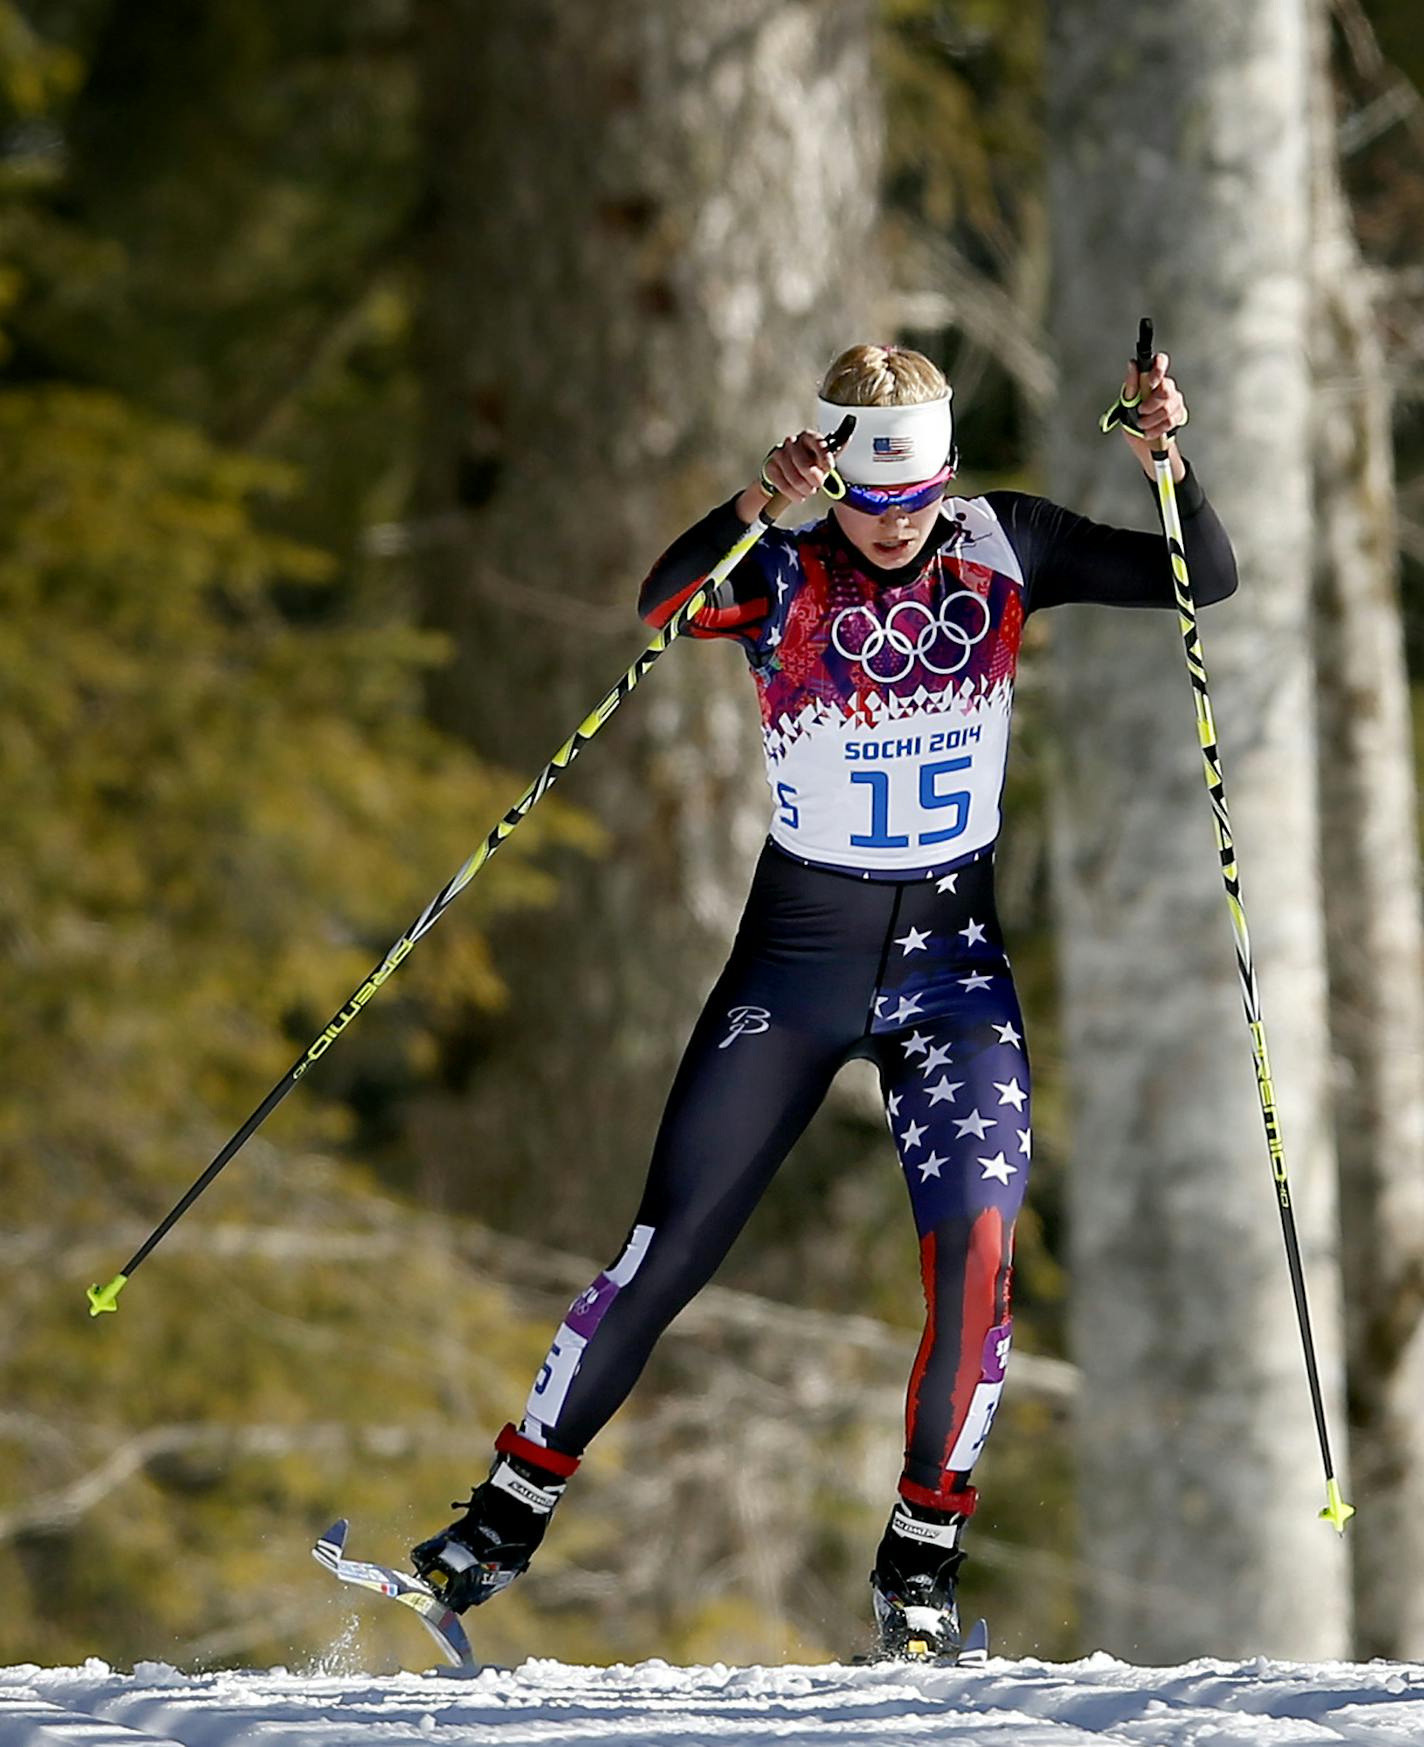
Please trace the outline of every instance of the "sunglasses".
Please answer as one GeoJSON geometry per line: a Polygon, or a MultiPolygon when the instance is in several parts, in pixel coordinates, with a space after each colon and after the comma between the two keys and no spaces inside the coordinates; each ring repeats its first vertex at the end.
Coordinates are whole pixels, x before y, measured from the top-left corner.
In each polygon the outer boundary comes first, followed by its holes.
{"type": "Polygon", "coordinates": [[[954,473],[954,467],[948,464],[930,479],[894,486],[874,486],[849,482],[835,476],[842,488],[838,493],[828,480],[826,487],[828,493],[847,507],[872,515],[881,515],[890,510],[917,511],[941,500],[954,473]]]}

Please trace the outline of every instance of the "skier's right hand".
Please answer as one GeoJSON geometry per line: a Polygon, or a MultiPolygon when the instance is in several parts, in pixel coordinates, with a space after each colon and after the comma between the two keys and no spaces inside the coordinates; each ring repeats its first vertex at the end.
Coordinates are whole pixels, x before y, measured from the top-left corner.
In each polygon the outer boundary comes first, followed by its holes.
{"type": "Polygon", "coordinates": [[[761,470],[763,483],[768,482],[793,503],[802,502],[819,490],[833,470],[833,460],[826,441],[819,433],[804,429],[798,435],[788,438],[769,452],[761,470]]]}

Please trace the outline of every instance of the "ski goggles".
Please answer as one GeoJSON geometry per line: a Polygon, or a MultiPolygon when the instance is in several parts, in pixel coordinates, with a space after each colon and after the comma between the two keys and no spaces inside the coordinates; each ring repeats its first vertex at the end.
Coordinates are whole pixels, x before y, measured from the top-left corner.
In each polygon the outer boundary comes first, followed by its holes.
{"type": "Polygon", "coordinates": [[[852,482],[841,477],[842,491],[833,495],[846,506],[859,512],[877,516],[893,510],[911,513],[927,507],[941,500],[955,470],[953,464],[946,464],[936,474],[925,480],[895,485],[869,485],[852,482]]]}

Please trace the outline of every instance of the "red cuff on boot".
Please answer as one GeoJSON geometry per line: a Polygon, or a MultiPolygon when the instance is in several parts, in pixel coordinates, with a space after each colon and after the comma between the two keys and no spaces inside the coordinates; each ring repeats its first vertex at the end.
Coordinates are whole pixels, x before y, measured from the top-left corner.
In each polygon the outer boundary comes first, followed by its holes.
{"type": "Polygon", "coordinates": [[[958,1491],[934,1491],[903,1478],[898,1482],[898,1493],[909,1503],[928,1509],[970,1517],[977,1510],[978,1494],[974,1487],[966,1487],[958,1491]]]}
{"type": "Polygon", "coordinates": [[[581,1458],[570,1456],[543,1446],[524,1436],[513,1424],[509,1422],[496,1438],[495,1447],[496,1453],[516,1456],[521,1460],[561,1478],[570,1477],[579,1467],[581,1458]]]}

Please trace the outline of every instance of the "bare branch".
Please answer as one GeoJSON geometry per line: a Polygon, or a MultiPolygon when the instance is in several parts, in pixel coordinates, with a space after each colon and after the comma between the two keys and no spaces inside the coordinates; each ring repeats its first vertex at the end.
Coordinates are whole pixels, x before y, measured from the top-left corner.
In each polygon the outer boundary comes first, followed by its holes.
{"type": "MultiPolygon", "coordinates": [[[[576,1296],[599,1272],[602,1264],[492,1230],[473,1221],[457,1222],[405,1215],[391,1203],[379,1207],[388,1224],[346,1232],[232,1223],[180,1226],[166,1239],[170,1250],[229,1258],[251,1254],[276,1262],[381,1263],[393,1254],[417,1253],[434,1243],[519,1300],[541,1299],[557,1314],[558,1302],[576,1296]]],[[[907,1367],[919,1334],[858,1314],[819,1311],[716,1285],[706,1287],[668,1330],[668,1339],[699,1338],[729,1330],[760,1333],[795,1349],[851,1347],[907,1367]]],[[[82,1277],[102,1271],[106,1259],[141,1232],[136,1224],[129,1233],[109,1232],[104,1245],[75,1250],[57,1233],[10,1233],[0,1238],[0,1264],[11,1267],[64,1256],[68,1271],[82,1277]]],[[[1066,1361],[1016,1351],[1013,1374],[1015,1388],[1066,1405],[1075,1397],[1077,1371],[1066,1361]]]]}
{"type": "Polygon", "coordinates": [[[1350,156],[1367,146],[1399,122],[1411,120],[1424,111],[1424,99],[1410,81],[1401,75],[1391,81],[1388,87],[1341,121],[1337,130],[1337,144],[1342,157],[1350,156]]]}
{"type": "MultiPolygon", "coordinates": [[[[626,636],[630,627],[625,616],[588,605],[559,590],[511,577],[481,560],[470,565],[464,579],[475,592],[514,611],[583,634],[591,632],[606,637],[626,636]]],[[[370,556],[393,558],[442,547],[464,546],[470,542],[471,518],[456,510],[420,518],[374,524],[363,530],[360,548],[370,556]]]]}
{"type": "Polygon", "coordinates": [[[230,1458],[253,1456],[271,1459],[297,1453],[364,1453],[389,1461],[423,1447],[446,1445],[462,1429],[442,1420],[422,1425],[355,1427],[339,1424],[233,1426],[202,1424],[159,1426],[129,1438],[94,1468],[67,1485],[48,1492],[22,1506],[0,1514],[0,1544],[30,1533],[64,1530],[159,1458],[198,1452],[230,1458]]]}
{"type": "Polygon", "coordinates": [[[1356,71],[1366,78],[1377,79],[1384,75],[1387,65],[1374,28],[1359,0],[1332,0],[1331,9],[1339,26],[1356,71]]]}
{"type": "MultiPolygon", "coordinates": [[[[196,1637],[179,1643],[168,1654],[176,1667],[198,1667],[241,1657],[261,1645],[283,1640],[289,1634],[298,1634],[311,1626],[314,1604],[309,1592],[278,1611],[274,1607],[274,1597],[267,1593],[256,1611],[196,1637]]],[[[332,1607],[354,1612],[354,1604],[334,1591],[329,1598],[332,1607]]],[[[296,1597],[300,1593],[293,1589],[287,1595],[296,1597]]]]}
{"type": "Polygon", "coordinates": [[[1030,405],[1039,410],[1051,403],[1058,382],[1045,335],[1006,291],[978,270],[946,239],[900,218],[891,223],[890,244],[900,282],[890,299],[888,311],[896,326],[956,329],[995,360],[1014,379],[1030,405]]]}

